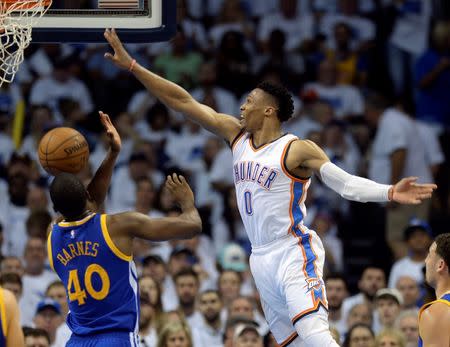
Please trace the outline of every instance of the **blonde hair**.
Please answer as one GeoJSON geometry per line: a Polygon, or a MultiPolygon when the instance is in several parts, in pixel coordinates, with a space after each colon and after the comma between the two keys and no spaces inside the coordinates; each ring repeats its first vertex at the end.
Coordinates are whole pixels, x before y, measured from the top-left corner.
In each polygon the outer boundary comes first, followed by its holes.
{"type": "Polygon", "coordinates": [[[406,347],[406,341],[404,336],[402,332],[396,329],[393,329],[390,328],[382,330],[376,337],[375,342],[375,347],[379,347],[380,345],[381,339],[386,336],[394,338],[397,342],[399,346],[400,347],[406,347]]]}
{"type": "Polygon", "coordinates": [[[193,347],[192,339],[191,334],[189,327],[185,324],[177,323],[169,323],[171,324],[166,324],[161,330],[160,335],[159,333],[157,347],[166,347],[167,345],[167,341],[170,334],[174,334],[179,332],[181,331],[185,333],[187,338],[189,347],[193,347]]]}

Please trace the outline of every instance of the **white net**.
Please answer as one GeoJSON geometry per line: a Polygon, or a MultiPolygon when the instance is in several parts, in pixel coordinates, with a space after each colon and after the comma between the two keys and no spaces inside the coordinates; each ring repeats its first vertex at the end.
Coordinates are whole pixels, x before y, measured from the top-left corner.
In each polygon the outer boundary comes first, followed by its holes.
{"type": "Polygon", "coordinates": [[[14,79],[16,73],[24,58],[24,51],[30,44],[32,37],[32,27],[45,13],[51,5],[52,0],[21,0],[13,2],[10,0],[0,0],[0,86],[4,83],[11,83],[14,79]]]}

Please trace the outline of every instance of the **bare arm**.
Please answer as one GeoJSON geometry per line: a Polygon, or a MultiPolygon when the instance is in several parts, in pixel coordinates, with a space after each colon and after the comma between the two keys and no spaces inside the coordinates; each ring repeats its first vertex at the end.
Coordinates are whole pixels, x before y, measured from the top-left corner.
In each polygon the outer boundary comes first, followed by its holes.
{"type": "Polygon", "coordinates": [[[382,185],[368,179],[349,174],[330,162],[323,150],[313,142],[308,140],[297,140],[292,143],[286,159],[287,169],[295,173],[295,170],[302,170],[316,173],[326,185],[347,199],[363,202],[379,202],[392,200],[399,203],[406,204],[419,204],[424,199],[430,198],[433,191],[438,187],[434,184],[420,184],[416,183],[417,177],[411,177],[403,178],[393,186],[382,185]]]}
{"type": "Polygon", "coordinates": [[[175,239],[184,239],[191,238],[202,231],[202,223],[198,212],[194,205],[194,196],[192,191],[183,176],[178,176],[175,174],[168,176],[166,183],[167,188],[181,207],[182,213],[176,217],[169,217],[154,219],[142,214],[135,212],[129,212],[108,216],[107,224],[112,233],[119,237],[124,237],[130,240],[135,237],[141,238],[154,241],[159,241],[175,239]]]}
{"type": "Polygon", "coordinates": [[[450,337],[450,332],[449,328],[450,322],[450,311],[448,305],[441,303],[435,303],[424,311],[420,317],[419,328],[419,333],[422,338],[424,347],[440,347],[449,345],[450,337]]]}
{"type": "Polygon", "coordinates": [[[90,196],[89,204],[91,209],[97,211],[103,203],[109,188],[112,175],[115,163],[121,149],[121,140],[119,135],[112,123],[108,115],[100,111],[100,119],[109,139],[110,147],[105,158],[92,179],[87,188],[90,196]]]}
{"type": "Polygon", "coordinates": [[[18,305],[14,296],[10,291],[3,289],[4,302],[6,309],[7,328],[6,337],[6,347],[24,347],[24,338],[21,327],[20,322],[20,315],[18,305]]]}
{"type": "Polygon", "coordinates": [[[235,117],[217,112],[211,108],[196,101],[186,90],[174,83],[167,80],[137,64],[129,55],[123,46],[114,29],[106,29],[104,35],[114,51],[114,55],[106,52],[105,57],[112,61],[116,65],[124,69],[131,69],[136,78],[144,85],[149,92],[170,108],[182,113],[201,125],[206,129],[230,142],[237,136],[241,129],[239,122],[235,117]]]}

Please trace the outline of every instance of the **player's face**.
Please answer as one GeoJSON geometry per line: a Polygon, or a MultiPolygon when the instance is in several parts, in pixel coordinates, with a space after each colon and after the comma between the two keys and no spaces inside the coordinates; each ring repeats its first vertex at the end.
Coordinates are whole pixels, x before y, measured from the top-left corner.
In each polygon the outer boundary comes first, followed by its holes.
{"type": "Polygon", "coordinates": [[[166,344],[166,347],[190,347],[189,341],[187,336],[185,332],[183,331],[178,331],[178,332],[170,334],[168,336],[166,344]]]}
{"type": "Polygon", "coordinates": [[[425,260],[426,274],[426,281],[430,286],[435,287],[436,283],[436,276],[437,274],[436,267],[438,259],[436,252],[436,244],[437,243],[433,242],[429,249],[429,252],[425,260]]]}
{"type": "Polygon", "coordinates": [[[240,118],[241,126],[249,132],[253,132],[261,128],[264,115],[264,110],[261,105],[262,91],[258,89],[255,89],[248,95],[244,103],[240,108],[241,112],[241,120],[240,118]]]}

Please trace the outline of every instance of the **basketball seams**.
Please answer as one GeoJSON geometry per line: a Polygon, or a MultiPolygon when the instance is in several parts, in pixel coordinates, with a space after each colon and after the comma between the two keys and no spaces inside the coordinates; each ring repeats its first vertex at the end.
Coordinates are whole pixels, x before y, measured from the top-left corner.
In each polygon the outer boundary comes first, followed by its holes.
{"type": "MultiPolygon", "coordinates": [[[[80,135],[79,134],[75,134],[66,139],[62,142],[53,150],[49,152],[47,149],[46,155],[51,154],[55,152],[59,149],[66,143],[76,137],[80,135]]],[[[48,144],[50,143],[50,139],[49,138],[48,144]]],[[[53,136],[53,134],[49,137],[53,136]]],[[[82,142],[84,141],[79,141],[82,142]]]]}

